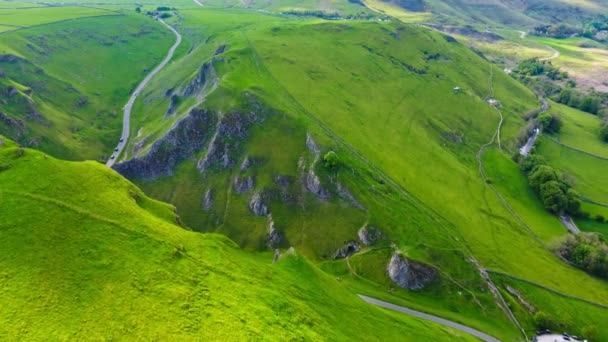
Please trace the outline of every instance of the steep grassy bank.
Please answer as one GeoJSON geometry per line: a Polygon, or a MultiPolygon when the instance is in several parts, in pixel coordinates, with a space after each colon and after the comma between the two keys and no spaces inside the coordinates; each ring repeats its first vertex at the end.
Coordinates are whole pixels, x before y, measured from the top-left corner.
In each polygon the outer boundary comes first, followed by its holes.
{"type": "Polygon", "coordinates": [[[384,311],[368,305],[298,255],[286,255],[274,266],[269,254],[252,255],[239,250],[230,240],[218,235],[201,235],[176,226],[172,207],[148,198],[133,185],[105,167],[91,162],[79,163],[60,161],[33,150],[23,150],[5,140],[0,147],[0,189],[0,237],[1,292],[0,337],[5,340],[42,339],[97,339],[120,338],[143,339],[240,339],[264,336],[282,339],[358,339],[363,336],[373,340],[404,338],[418,340],[473,340],[460,333],[426,322],[384,311]]]}

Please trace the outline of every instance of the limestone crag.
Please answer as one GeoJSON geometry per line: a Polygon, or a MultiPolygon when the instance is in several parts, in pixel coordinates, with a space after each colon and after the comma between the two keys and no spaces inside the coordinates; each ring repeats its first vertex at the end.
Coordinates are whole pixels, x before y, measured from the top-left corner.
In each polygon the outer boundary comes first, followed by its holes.
{"type": "Polygon", "coordinates": [[[398,252],[396,252],[392,257],[388,266],[387,271],[391,280],[404,289],[413,290],[419,290],[425,287],[429,283],[436,279],[438,273],[435,268],[408,259],[398,252]]]}
{"type": "Polygon", "coordinates": [[[255,192],[251,198],[249,202],[249,208],[254,215],[257,216],[266,216],[269,214],[269,210],[267,206],[264,202],[263,193],[259,192],[255,192]]]}
{"type": "Polygon", "coordinates": [[[346,258],[353,254],[358,252],[360,250],[360,246],[358,242],[354,241],[347,241],[344,246],[337,251],[334,257],[334,259],[341,259],[346,258]]]}
{"type": "Polygon", "coordinates": [[[365,225],[365,226],[361,228],[358,232],[358,236],[360,241],[366,246],[370,246],[374,244],[378,241],[384,238],[384,237],[381,231],[376,228],[375,226],[371,226],[365,225]]]}
{"type": "Polygon", "coordinates": [[[163,137],[156,141],[145,156],[135,158],[125,162],[115,164],[113,168],[127,178],[131,178],[154,179],[163,176],[172,175],[177,164],[182,161],[193,157],[197,151],[201,150],[210,138],[210,132],[215,125],[217,119],[217,115],[210,111],[201,109],[192,109],[189,114],[175,124],[173,128],[163,137]]]}

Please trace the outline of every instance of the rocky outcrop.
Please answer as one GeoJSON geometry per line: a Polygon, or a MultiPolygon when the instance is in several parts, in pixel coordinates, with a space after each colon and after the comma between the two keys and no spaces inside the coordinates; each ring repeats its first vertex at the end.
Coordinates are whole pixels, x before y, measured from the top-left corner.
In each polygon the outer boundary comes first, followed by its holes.
{"type": "Polygon", "coordinates": [[[0,62],[6,62],[11,63],[16,62],[20,60],[20,58],[14,55],[8,54],[0,54],[0,62]]]}
{"type": "Polygon", "coordinates": [[[418,290],[424,288],[429,283],[435,280],[437,277],[438,272],[435,268],[408,259],[398,252],[396,252],[392,257],[388,266],[387,269],[388,274],[392,281],[402,288],[410,290],[418,290]]]}
{"type": "Polygon", "coordinates": [[[213,202],[212,193],[211,189],[207,189],[203,197],[203,210],[207,212],[209,212],[211,209],[213,205],[213,202]]]}
{"type": "Polygon", "coordinates": [[[353,254],[358,252],[360,250],[360,246],[358,242],[354,241],[347,241],[344,246],[337,251],[334,257],[334,259],[341,259],[346,258],[353,254]]]}
{"type": "Polygon", "coordinates": [[[317,155],[320,153],[320,149],[310,134],[311,133],[307,133],[306,140],[306,146],[313,154],[317,155]]]}
{"type": "Polygon", "coordinates": [[[267,235],[266,242],[268,247],[272,249],[273,249],[279,246],[282,240],[280,234],[276,228],[276,227],[271,214],[268,214],[267,231],[267,235]]]}
{"type": "Polygon", "coordinates": [[[180,101],[180,97],[177,95],[173,94],[172,96],[171,94],[169,106],[165,115],[165,118],[167,118],[175,114],[176,109],[180,101]]]}
{"type": "Polygon", "coordinates": [[[295,197],[290,190],[290,187],[293,182],[292,178],[290,176],[280,175],[275,178],[275,184],[277,185],[282,203],[291,204],[295,202],[295,197]]]}
{"type": "Polygon", "coordinates": [[[173,128],[163,137],[155,142],[148,153],[144,156],[132,159],[126,162],[115,164],[113,168],[127,178],[154,179],[163,176],[172,175],[175,167],[178,163],[194,156],[196,152],[202,149],[210,138],[210,132],[216,123],[217,117],[213,112],[201,109],[192,109],[189,114],[175,124],[173,128]]]}
{"type": "Polygon", "coordinates": [[[304,178],[304,183],[305,187],[310,193],[314,195],[320,199],[326,200],[331,197],[330,192],[323,187],[319,178],[314,171],[312,167],[306,174],[304,178]]]}
{"type": "Polygon", "coordinates": [[[190,96],[195,95],[205,88],[205,85],[210,82],[217,77],[215,70],[213,66],[210,62],[207,62],[202,65],[194,79],[191,81],[183,92],[183,96],[190,96]]]}
{"type": "Polygon", "coordinates": [[[236,192],[242,194],[247,192],[253,189],[255,185],[255,181],[253,176],[250,176],[252,175],[242,178],[238,176],[235,176],[233,182],[233,186],[236,192]]]}
{"type": "Polygon", "coordinates": [[[25,125],[21,120],[12,118],[6,114],[2,112],[0,112],[0,124],[2,124],[6,126],[11,129],[13,133],[15,138],[19,137],[26,133],[27,129],[25,125]]]}
{"type": "Polygon", "coordinates": [[[227,47],[226,45],[220,45],[216,50],[214,54],[215,55],[219,55],[225,52],[225,51],[227,47]]]}
{"type": "Polygon", "coordinates": [[[384,238],[384,237],[381,231],[374,226],[370,226],[366,225],[365,226],[361,228],[358,232],[358,236],[360,241],[366,246],[370,246],[374,244],[380,240],[384,238]]]}
{"type": "Polygon", "coordinates": [[[365,210],[365,208],[352,194],[348,189],[339,182],[337,182],[337,190],[340,197],[351,204],[353,206],[361,210],[365,210]]]}
{"type": "Polygon", "coordinates": [[[507,285],[506,284],[506,288],[507,292],[516,297],[519,301],[529,312],[533,314],[537,311],[535,307],[533,306],[523,298],[519,292],[513,288],[507,285]]]}
{"type": "Polygon", "coordinates": [[[197,168],[201,173],[212,167],[217,166],[224,169],[232,168],[233,167],[243,140],[248,136],[250,128],[254,124],[262,121],[261,117],[254,112],[244,113],[239,113],[233,112],[223,116],[220,120],[215,133],[209,145],[207,152],[204,157],[198,161],[197,168]]]}
{"type": "Polygon", "coordinates": [[[262,192],[255,192],[251,198],[249,202],[249,208],[254,215],[257,216],[266,216],[270,213],[267,206],[264,202],[264,197],[262,192]]]}

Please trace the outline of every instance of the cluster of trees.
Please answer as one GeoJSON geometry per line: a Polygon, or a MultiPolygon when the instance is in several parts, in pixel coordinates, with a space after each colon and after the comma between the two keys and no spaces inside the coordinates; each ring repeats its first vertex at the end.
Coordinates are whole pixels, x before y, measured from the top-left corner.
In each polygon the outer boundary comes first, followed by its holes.
{"type": "Polygon", "coordinates": [[[520,79],[525,84],[533,89],[557,102],[592,114],[599,115],[604,107],[608,107],[608,95],[594,91],[585,92],[575,90],[576,86],[576,82],[569,78],[568,72],[563,72],[557,67],[553,66],[550,61],[541,61],[537,58],[530,58],[522,61],[512,73],[513,77],[520,79]]]}
{"type": "MultiPolygon", "coordinates": [[[[282,14],[298,16],[312,17],[323,18],[321,19],[332,20],[346,19],[349,20],[368,20],[372,19],[376,17],[376,15],[369,13],[361,12],[354,14],[350,14],[345,16],[341,16],[338,12],[327,12],[320,10],[290,10],[288,11],[282,12],[282,14]]],[[[388,17],[384,16],[380,19],[388,19],[388,17]]]]}
{"type": "Polygon", "coordinates": [[[563,124],[561,117],[555,114],[550,114],[546,112],[538,114],[537,121],[542,128],[544,132],[551,134],[559,133],[563,124]]]}
{"type": "Polygon", "coordinates": [[[583,37],[602,42],[608,40],[608,36],[605,31],[608,31],[608,15],[598,15],[598,16],[591,18],[584,22],[582,26],[574,26],[565,24],[549,25],[540,25],[534,28],[532,32],[534,35],[550,37],[560,39],[578,36],[583,37]]]}
{"type": "Polygon", "coordinates": [[[556,102],[564,104],[569,106],[595,115],[599,114],[602,107],[602,104],[605,100],[603,95],[598,93],[592,92],[589,94],[584,95],[580,93],[576,92],[570,87],[566,87],[560,91],[557,95],[553,96],[553,98],[556,102]]]}
{"type": "Polygon", "coordinates": [[[553,247],[556,253],[573,263],[578,267],[589,273],[608,280],[608,246],[602,236],[596,233],[591,233],[583,232],[575,235],[568,234],[556,242],[553,247]]]}
{"type": "Polygon", "coordinates": [[[521,75],[530,76],[536,76],[540,75],[545,74],[550,78],[554,80],[560,80],[568,78],[568,72],[562,72],[556,67],[552,65],[550,61],[541,61],[537,58],[532,58],[521,61],[514,72],[521,75]]]}
{"type": "Polygon", "coordinates": [[[535,154],[531,154],[520,162],[520,167],[522,171],[527,177],[531,187],[541,200],[545,208],[552,213],[558,215],[568,214],[575,216],[580,216],[584,214],[581,211],[581,203],[579,194],[573,188],[570,180],[551,167],[547,165],[543,157],[535,154]]]}
{"type": "Polygon", "coordinates": [[[565,24],[560,24],[556,25],[540,25],[534,28],[533,33],[534,35],[543,36],[561,39],[579,35],[584,31],[580,28],[579,28],[565,24]]]}

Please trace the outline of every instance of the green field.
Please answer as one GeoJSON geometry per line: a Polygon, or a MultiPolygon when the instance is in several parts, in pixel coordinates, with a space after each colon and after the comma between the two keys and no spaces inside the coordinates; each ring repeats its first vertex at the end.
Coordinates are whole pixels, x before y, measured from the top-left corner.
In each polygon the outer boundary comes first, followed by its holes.
{"type": "Polygon", "coordinates": [[[608,183],[608,175],[604,170],[608,165],[608,160],[600,159],[560,145],[549,139],[542,139],[537,148],[538,152],[545,157],[550,165],[573,177],[575,181],[574,188],[579,191],[582,196],[594,201],[602,203],[608,203],[608,189],[605,187],[608,183]]]}
{"type": "Polygon", "coordinates": [[[49,23],[76,19],[84,17],[89,17],[105,15],[112,15],[117,14],[111,11],[101,9],[84,7],[40,7],[16,9],[0,9],[0,25],[8,25],[24,27],[34,26],[49,23]]]}
{"type": "Polygon", "coordinates": [[[608,158],[608,143],[603,142],[599,136],[599,132],[601,125],[601,118],[595,115],[589,114],[576,109],[552,102],[550,112],[559,115],[562,119],[563,123],[563,127],[556,139],[561,143],[575,148],[601,157],[608,158]]]}

